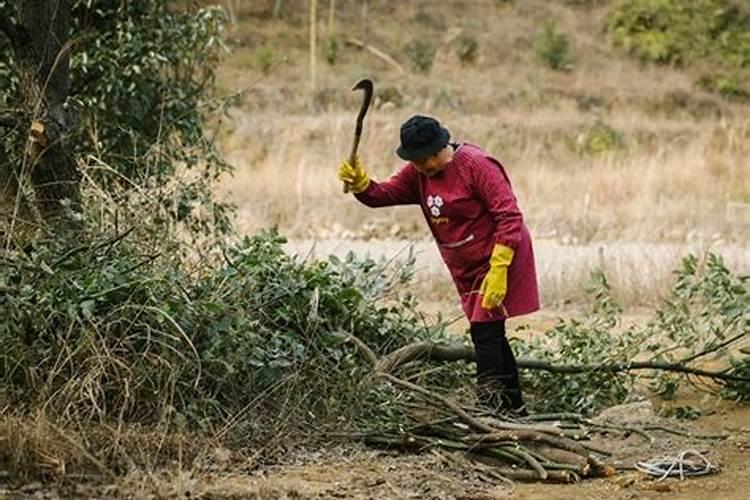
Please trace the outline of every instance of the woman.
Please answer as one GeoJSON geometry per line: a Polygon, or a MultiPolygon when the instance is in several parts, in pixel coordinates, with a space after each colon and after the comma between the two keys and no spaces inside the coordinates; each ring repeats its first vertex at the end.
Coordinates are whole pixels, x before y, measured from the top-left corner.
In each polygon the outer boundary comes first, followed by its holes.
{"type": "Polygon", "coordinates": [[[379,182],[370,179],[359,158],[353,166],[346,160],[340,167],[338,177],[360,202],[371,207],[412,204],[420,206],[459,293],[463,310],[470,323],[470,331],[475,350],[478,394],[482,403],[494,409],[524,415],[525,411],[515,358],[505,335],[505,319],[539,310],[537,282],[531,237],[525,225],[504,166],[475,145],[450,143],[450,133],[434,118],[417,115],[408,119],[401,127],[400,136],[401,143],[395,153],[407,163],[387,181],[379,182]]]}

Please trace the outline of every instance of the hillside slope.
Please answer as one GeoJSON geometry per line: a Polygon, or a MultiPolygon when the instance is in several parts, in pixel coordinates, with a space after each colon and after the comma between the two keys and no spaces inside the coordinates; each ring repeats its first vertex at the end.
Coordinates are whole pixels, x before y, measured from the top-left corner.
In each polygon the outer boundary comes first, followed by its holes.
{"type": "Polygon", "coordinates": [[[401,165],[393,153],[398,141],[398,126],[414,112],[438,116],[458,139],[479,144],[494,153],[507,166],[529,223],[537,235],[570,242],[609,240],[687,241],[695,238],[742,242],[750,233],[750,153],[750,107],[744,99],[728,99],[706,90],[699,83],[710,67],[700,62],[689,66],[643,64],[615,46],[607,25],[616,2],[598,1],[393,1],[317,2],[314,83],[310,52],[310,1],[228,2],[236,21],[228,30],[232,51],[223,67],[220,83],[223,93],[241,92],[222,138],[225,152],[238,171],[226,185],[227,195],[239,206],[239,226],[246,232],[274,223],[291,236],[321,237],[426,236],[418,214],[406,209],[373,212],[358,206],[341,194],[334,170],[349,149],[360,95],[348,90],[360,77],[371,77],[376,84],[376,102],[366,121],[360,153],[376,178],[384,178],[401,165]],[[558,60],[561,70],[551,69],[558,60]]]}

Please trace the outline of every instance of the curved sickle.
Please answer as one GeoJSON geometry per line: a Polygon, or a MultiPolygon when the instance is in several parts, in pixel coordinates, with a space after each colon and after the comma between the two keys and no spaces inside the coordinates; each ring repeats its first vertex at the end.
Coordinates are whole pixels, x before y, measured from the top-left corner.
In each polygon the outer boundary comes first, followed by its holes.
{"type": "Polygon", "coordinates": [[[363,122],[371,102],[374,88],[373,83],[370,79],[362,79],[354,86],[352,90],[363,90],[364,92],[363,100],[357,119],[354,140],[350,156],[350,163],[353,165],[355,161],[357,151],[359,144],[363,126],[363,122]]]}

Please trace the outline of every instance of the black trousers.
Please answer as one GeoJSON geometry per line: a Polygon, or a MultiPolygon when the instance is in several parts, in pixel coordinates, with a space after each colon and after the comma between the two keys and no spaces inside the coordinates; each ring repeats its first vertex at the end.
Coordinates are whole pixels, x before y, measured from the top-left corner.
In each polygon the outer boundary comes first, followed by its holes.
{"type": "Polygon", "coordinates": [[[504,320],[489,322],[471,323],[470,328],[471,337],[475,351],[477,382],[477,391],[481,403],[495,410],[507,410],[525,414],[524,405],[516,361],[512,350],[506,337],[504,320]]]}

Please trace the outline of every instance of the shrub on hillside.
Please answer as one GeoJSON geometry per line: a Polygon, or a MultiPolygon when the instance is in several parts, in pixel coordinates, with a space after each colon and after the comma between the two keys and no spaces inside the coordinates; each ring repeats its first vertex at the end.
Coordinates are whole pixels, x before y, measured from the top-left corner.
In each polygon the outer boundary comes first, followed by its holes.
{"type": "Polygon", "coordinates": [[[466,33],[462,33],[457,40],[457,49],[456,49],[458,57],[461,63],[468,65],[476,62],[479,46],[477,39],[473,36],[466,33]]]}
{"type": "Polygon", "coordinates": [[[746,80],[742,75],[737,72],[728,72],[716,71],[704,75],[698,81],[699,86],[709,91],[714,92],[728,99],[743,100],[750,100],[750,87],[746,87],[746,80]]]}
{"type": "Polygon", "coordinates": [[[541,30],[537,33],[534,47],[537,55],[542,62],[551,69],[560,71],[571,69],[572,58],[571,60],[570,40],[565,33],[559,31],[554,20],[548,19],[544,24],[541,30]]]}
{"type": "Polygon", "coordinates": [[[324,60],[330,65],[335,65],[338,60],[339,52],[339,45],[337,40],[334,36],[330,36],[325,39],[323,46],[323,50],[324,60]]]}
{"type": "Polygon", "coordinates": [[[417,72],[425,74],[429,73],[433,64],[436,50],[432,43],[420,38],[412,41],[407,44],[404,49],[406,55],[410,63],[411,68],[417,72]]]}
{"type": "Polygon", "coordinates": [[[622,0],[611,10],[609,17],[609,29],[616,45],[620,46],[643,61],[687,66],[698,63],[710,65],[712,71],[698,80],[698,86],[727,98],[745,100],[750,94],[750,88],[746,82],[750,73],[750,6],[735,0],[704,0],[689,2],[677,0],[622,0]]]}
{"type": "Polygon", "coordinates": [[[622,0],[610,11],[608,26],[616,44],[644,61],[675,64],[689,64],[703,59],[734,67],[750,67],[750,10],[747,5],[733,0],[704,0],[687,2],[680,0],[622,0]]]}
{"type": "Polygon", "coordinates": [[[277,56],[273,48],[267,46],[263,46],[256,49],[254,53],[255,62],[255,66],[260,70],[263,75],[268,76],[277,62],[277,56]]]}
{"type": "Polygon", "coordinates": [[[623,146],[623,139],[621,133],[616,130],[611,126],[600,120],[596,120],[592,125],[588,127],[577,136],[575,146],[578,153],[584,155],[597,155],[607,153],[619,149],[623,146]]]}

